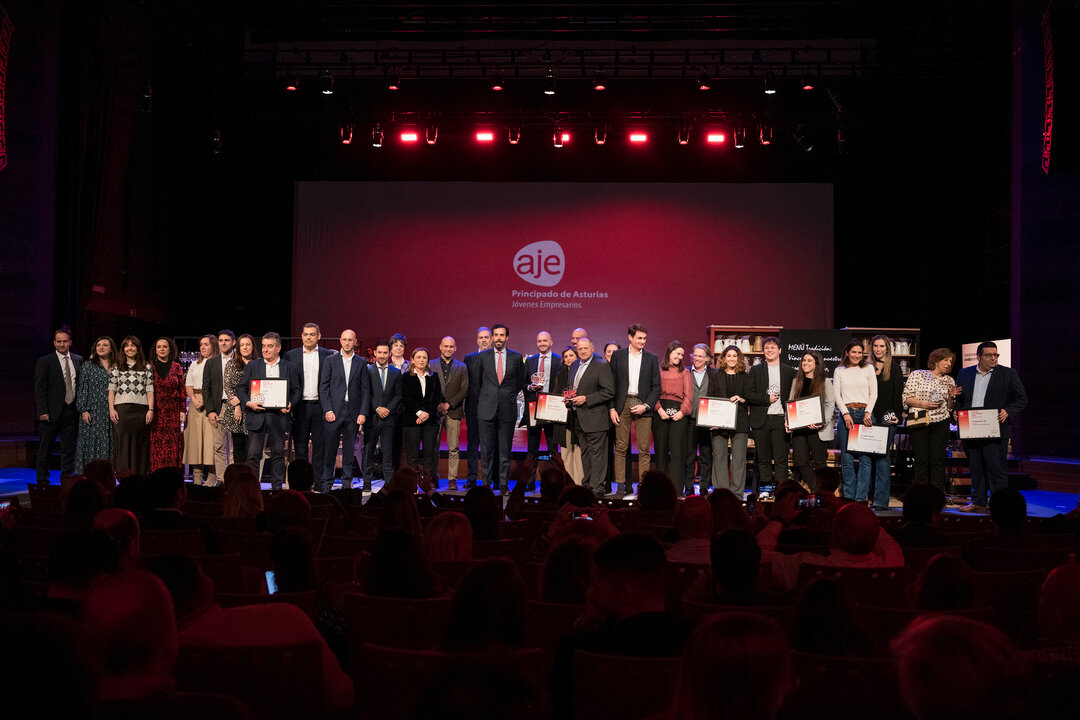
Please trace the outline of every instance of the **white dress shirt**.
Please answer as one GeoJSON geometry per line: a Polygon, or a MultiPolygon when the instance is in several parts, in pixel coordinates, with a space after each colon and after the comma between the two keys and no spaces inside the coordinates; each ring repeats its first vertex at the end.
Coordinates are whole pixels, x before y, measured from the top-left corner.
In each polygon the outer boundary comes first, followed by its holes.
{"type": "Polygon", "coordinates": [[[348,387],[351,370],[351,365],[354,355],[354,354],[345,355],[345,353],[341,353],[344,371],[346,392],[345,395],[345,402],[347,403],[349,399],[348,387]]]}
{"type": "Polygon", "coordinates": [[[272,364],[266,361],[266,378],[281,378],[281,373],[280,366],[281,360],[280,355],[277,360],[272,364]]]}
{"type": "Polygon", "coordinates": [[[628,377],[629,381],[628,388],[628,395],[638,395],[638,387],[643,351],[636,353],[630,347],[628,355],[628,377]]]}
{"type": "Polygon", "coordinates": [[[319,364],[319,348],[317,347],[310,351],[303,349],[304,389],[302,400],[318,400],[319,364]]]}

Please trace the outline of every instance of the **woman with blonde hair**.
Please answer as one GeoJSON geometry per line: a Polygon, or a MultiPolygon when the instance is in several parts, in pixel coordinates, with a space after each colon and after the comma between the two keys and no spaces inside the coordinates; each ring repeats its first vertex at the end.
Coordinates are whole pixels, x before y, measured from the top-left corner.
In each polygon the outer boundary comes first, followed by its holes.
{"type": "Polygon", "coordinates": [[[224,474],[225,494],[222,516],[227,518],[256,517],[264,511],[261,487],[253,469],[245,463],[235,463],[228,466],[224,474]]]}
{"type": "Polygon", "coordinates": [[[194,485],[216,486],[220,480],[215,475],[214,446],[214,430],[207,416],[207,407],[202,396],[203,380],[203,373],[207,360],[218,354],[218,345],[216,335],[203,335],[199,341],[199,358],[189,366],[185,382],[185,389],[189,402],[186,427],[184,433],[184,445],[183,462],[191,466],[194,485]]]}
{"type": "Polygon", "coordinates": [[[464,514],[457,512],[445,512],[436,515],[422,532],[422,544],[427,561],[441,561],[460,562],[472,560],[473,533],[471,524],[464,514]]]}

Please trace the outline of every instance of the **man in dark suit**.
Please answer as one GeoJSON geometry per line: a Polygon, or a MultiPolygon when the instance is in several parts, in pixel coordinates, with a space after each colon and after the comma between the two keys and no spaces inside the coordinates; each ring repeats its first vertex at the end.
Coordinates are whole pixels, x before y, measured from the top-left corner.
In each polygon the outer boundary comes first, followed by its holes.
{"type": "Polygon", "coordinates": [[[477,331],[476,339],[478,350],[465,356],[464,360],[467,370],[469,382],[469,390],[465,400],[464,413],[467,431],[467,446],[466,457],[468,474],[465,487],[470,488],[474,486],[478,477],[481,440],[481,433],[477,411],[479,399],[480,380],[479,376],[480,364],[479,360],[480,354],[490,348],[492,340],[491,330],[482,325],[477,331]]]}
{"type": "Polygon", "coordinates": [[[779,484],[788,479],[788,456],[790,444],[784,426],[785,417],[783,403],[789,397],[796,370],[780,363],[780,343],[778,338],[770,336],[763,339],[763,353],[766,361],[750,369],[750,390],[747,398],[756,457],[757,469],[752,486],[752,497],[756,499],[761,484],[779,484]]]}
{"type": "Polygon", "coordinates": [[[329,493],[332,487],[338,447],[340,441],[342,450],[342,488],[351,489],[356,440],[363,397],[363,384],[366,362],[355,353],[357,338],[353,330],[345,329],[340,336],[340,353],[331,356],[323,362],[320,376],[319,393],[324,425],[325,452],[322,475],[316,477],[312,468],[313,476],[317,478],[316,490],[321,493],[329,493]]]}
{"type": "Polygon", "coordinates": [[[324,413],[319,395],[319,389],[322,367],[326,360],[334,354],[331,350],[319,346],[321,331],[316,323],[308,323],[303,326],[301,333],[302,347],[286,351],[285,357],[292,365],[299,368],[302,382],[301,400],[293,409],[294,424],[291,435],[294,449],[294,456],[308,459],[309,438],[311,442],[310,458],[315,478],[322,480],[327,476],[325,469],[326,451],[324,413]]]}
{"type": "MultiPolygon", "coordinates": [[[[628,328],[629,347],[617,350],[612,354],[610,367],[615,389],[609,412],[611,422],[616,426],[614,472],[616,483],[626,476],[627,452],[629,448],[632,426],[636,433],[638,450],[638,479],[650,469],[651,422],[654,408],[659,399],[661,388],[660,372],[658,358],[644,349],[647,339],[647,330],[643,325],[635,324],[628,328]]],[[[627,485],[619,491],[619,495],[630,494],[633,489],[627,485]]]]}
{"type": "Polygon", "coordinates": [[[38,486],[49,485],[49,459],[54,441],[59,435],[61,450],[61,477],[73,474],[77,434],[78,415],[75,404],[76,384],[83,358],[70,352],[71,334],[65,327],[54,331],[53,339],[54,351],[37,360],[34,383],[36,414],[38,422],[39,440],[36,465],[38,486]]]}
{"type": "Polygon", "coordinates": [[[578,339],[576,348],[578,359],[570,366],[568,378],[569,386],[576,391],[571,402],[578,439],[582,454],[583,484],[590,489],[599,497],[604,494],[607,468],[606,458],[607,450],[606,434],[610,424],[609,407],[615,392],[615,385],[610,366],[594,353],[594,345],[588,337],[578,339]]]}
{"type": "Polygon", "coordinates": [[[538,353],[525,358],[525,374],[527,383],[524,393],[526,411],[522,417],[522,424],[527,427],[528,447],[528,457],[533,459],[533,477],[529,480],[534,483],[538,465],[534,460],[539,451],[541,436],[546,438],[546,449],[550,453],[555,451],[554,424],[547,421],[537,421],[533,424],[529,423],[528,409],[530,403],[536,403],[539,393],[550,393],[552,379],[561,361],[553,356],[552,349],[553,342],[550,333],[541,330],[536,339],[538,353]]]}
{"type": "Polygon", "coordinates": [[[261,346],[262,357],[254,360],[246,365],[240,382],[236,389],[236,395],[249,411],[245,421],[249,434],[249,444],[247,462],[258,474],[262,455],[268,442],[270,452],[271,482],[273,489],[282,489],[285,480],[284,441],[291,424],[291,410],[301,398],[301,384],[300,369],[281,356],[281,338],[278,333],[270,332],[262,337],[261,346]],[[288,380],[287,407],[279,409],[267,409],[260,403],[252,399],[250,391],[252,379],[282,378],[288,380]]]}
{"type": "Polygon", "coordinates": [[[497,488],[508,489],[511,447],[514,429],[517,418],[517,395],[527,384],[522,355],[506,348],[509,332],[507,326],[498,323],[492,327],[493,347],[479,354],[479,393],[477,411],[482,432],[481,439],[484,479],[493,490],[497,488]],[[496,447],[498,458],[496,463],[496,447]]]}
{"type": "Polygon", "coordinates": [[[390,345],[388,340],[379,340],[374,350],[376,362],[367,366],[363,383],[359,423],[363,426],[364,444],[362,458],[363,491],[371,492],[374,473],[375,446],[381,446],[383,479],[387,483],[394,473],[396,457],[393,451],[393,439],[399,423],[402,385],[401,371],[389,364],[390,354],[390,345]]]}
{"type": "Polygon", "coordinates": [[[464,414],[464,407],[470,386],[468,369],[464,363],[455,359],[456,341],[452,336],[443,337],[440,346],[440,361],[434,368],[439,374],[442,397],[438,407],[442,423],[440,435],[445,428],[448,450],[447,490],[457,490],[457,476],[459,463],[460,431],[461,420],[464,414]]]}
{"type": "Polygon", "coordinates": [[[1007,453],[1013,418],[1028,405],[1028,397],[1019,376],[1012,368],[998,364],[999,354],[996,343],[984,341],[977,346],[978,365],[961,369],[957,382],[962,390],[955,410],[986,409],[997,409],[1000,428],[1000,438],[964,440],[964,444],[971,471],[972,485],[972,503],[959,509],[966,512],[988,513],[988,496],[1008,486],[1007,453]]]}
{"type": "MultiPolygon", "coordinates": [[[[214,451],[215,471],[218,483],[223,482],[224,473],[229,461],[227,447],[231,445],[231,434],[226,432],[219,424],[219,418],[222,413],[231,411],[226,405],[229,399],[224,385],[224,369],[232,359],[236,341],[235,335],[232,330],[222,329],[217,335],[219,353],[207,360],[203,375],[202,396],[207,419],[214,431],[214,451]]],[[[234,457],[234,461],[241,462],[241,458],[234,457]]],[[[234,455],[236,448],[230,448],[234,455]]]]}

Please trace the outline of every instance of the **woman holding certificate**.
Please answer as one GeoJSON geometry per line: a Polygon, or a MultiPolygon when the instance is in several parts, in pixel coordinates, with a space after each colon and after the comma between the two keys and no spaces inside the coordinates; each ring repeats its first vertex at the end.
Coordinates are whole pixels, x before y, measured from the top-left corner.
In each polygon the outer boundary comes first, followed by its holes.
{"type": "Polygon", "coordinates": [[[126,471],[136,475],[146,475],[149,470],[149,428],[154,416],[154,385],[152,371],[145,358],[141,344],[137,337],[127,335],[121,343],[121,356],[116,364],[111,368],[108,395],[109,414],[115,430],[113,465],[117,474],[126,471]]]}
{"type": "Polygon", "coordinates": [[[833,437],[833,427],[834,399],[831,379],[825,377],[824,360],[819,352],[810,351],[803,354],[799,370],[793,382],[789,401],[814,397],[821,398],[823,423],[815,423],[790,430],[792,437],[793,463],[796,470],[796,478],[816,493],[815,469],[825,467],[828,455],[827,444],[833,437]]]}
{"type": "Polygon", "coordinates": [[[687,427],[692,409],[693,392],[690,374],[682,365],[685,350],[679,341],[673,341],[667,347],[661,366],[661,395],[655,407],[656,415],[652,429],[657,466],[660,471],[668,474],[677,490],[684,495],[693,495],[693,481],[684,487],[686,474],[687,427]]]}
{"type": "Polygon", "coordinates": [[[712,468],[714,489],[728,488],[742,501],[744,496],[746,473],[746,461],[749,432],[749,409],[745,399],[749,390],[750,380],[742,351],[733,344],[724,349],[720,359],[720,372],[716,377],[716,389],[710,388],[709,393],[717,397],[726,398],[738,405],[736,409],[736,426],[734,430],[715,430],[712,439],[713,466],[712,468]]]}
{"type": "Polygon", "coordinates": [[[903,392],[903,404],[910,409],[906,423],[910,437],[915,468],[915,482],[929,483],[946,492],[945,459],[946,446],[949,438],[949,416],[956,397],[962,392],[949,375],[956,355],[948,348],[938,348],[931,352],[928,361],[928,369],[913,371],[906,381],[903,392]]]}
{"type": "Polygon", "coordinates": [[[412,353],[408,374],[404,376],[402,384],[403,430],[409,464],[415,468],[421,468],[434,487],[438,487],[438,442],[440,423],[438,408],[442,395],[438,374],[432,372],[428,366],[429,358],[427,348],[417,347],[412,353]]]}
{"type": "MultiPolygon", "coordinates": [[[[581,484],[584,477],[580,445],[575,444],[572,425],[565,423],[555,423],[554,436],[557,443],[560,447],[560,454],[566,471],[577,484],[581,484]]],[[[569,368],[577,359],[576,349],[568,346],[562,353],[562,365],[553,377],[550,386],[551,394],[558,395],[564,393],[569,384],[569,368]]]]}
{"type": "Polygon", "coordinates": [[[212,335],[205,335],[199,339],[199,358],[189,366],[185,383],[186,394],[189,400],[187,419],[184,435],[183,462],[191,466],[194,484],[214,486],[219,482],[214,469],[214,429],[211,425],[207,416],[203,396],[203,373],[207,360],[218,353],[217,337],[212,335]]]}
{"type": "MultiPolygon", "coordinates": [[[[898,362],[893,359],[889,338],[885,335],[875,335],[871,342],[872,359],[878,383],[878,397],[875,409],[875,419],[889,428],[887,448],[892,448],[899,421],[903,411],[903,398],[904,377],[898,362]]],[[[874,489],[873,502],[875,510],[888,510],[891,487],[891,453],[886,453],[875,458],[872,481],[874,489]]]]}
{"type": "Polygon", "coordinates": [[[857,476],[854,465],[855,457],[847,448],[850,430],[856,422],[871,428],[873,424],[872,415],[877,399],[877,380],[873,365],[868,363],[861,343],[852,340],[845,347],[841,363],[835,370],[833,383],[836,406],[841,414],[841,422],[838,426],[840,444],[844,497],[864,503],[867,498],[874,459],[872,455],[860,454],[857,476]]]}

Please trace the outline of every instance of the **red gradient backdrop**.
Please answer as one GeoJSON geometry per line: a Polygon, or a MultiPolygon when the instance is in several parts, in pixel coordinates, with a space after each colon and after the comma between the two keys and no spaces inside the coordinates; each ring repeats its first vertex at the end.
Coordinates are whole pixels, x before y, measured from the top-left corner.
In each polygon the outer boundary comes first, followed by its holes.
{"type": "Polygon", "coordinates": [[[574,327],[584,326],[599,346],[611,338],[625,345],[627,325],[636,321],[648,326],[650,348],[659,353],[672,338],[689,345],[706,340],[706,324],[776,324],[792,327],[831,327],[833,323],[833,196],[830,184],[642,184],[412,182],[408,183],[306,182],[297,184],[293,261],[292,333],[308,320],[320,323],[325,338],[336,338],[345,326],[356,330],[364,346],[398,331],[407,334],[411,348],[424,343],[434,351],[441,337],[450,333],[458,338],[459,357],[475,349],[474,334],[478,325],[508,324],[511,348],[535,353],[535,333],[548,329],[561,349],[574,327]],[[532,284],[517,274],[522,248],[541,242],[548,285],[532,284]]]}

